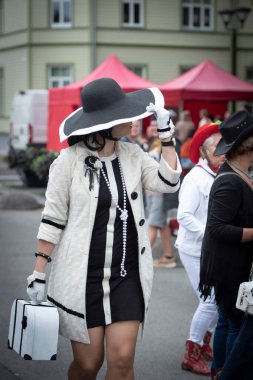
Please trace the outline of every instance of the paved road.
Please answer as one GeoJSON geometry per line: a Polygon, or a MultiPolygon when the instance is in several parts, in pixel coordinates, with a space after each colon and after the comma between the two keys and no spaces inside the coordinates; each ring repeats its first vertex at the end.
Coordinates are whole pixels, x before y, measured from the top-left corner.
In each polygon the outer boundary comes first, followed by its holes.
{"type": "MultiPolygon", "coordinates": [[[[27,298],[25,290],[26,286],[26,276],[32,272],[34,264],[33,254],[36,243],[36,233],[40,218],[41,210],[29,211],[8,211],[0,210],[0,282],[1,296],[0,319],[0,380],[65,380],[68,366],[72,356],[69,342],[60,336],[58,351],[58,357],[56,362],[26,361],[19,357],[15,352],[8,350],[7,343],[9,316],[12,302],[16,298],[27,298]]],[[[196,375],[181,370],[180,365],[184,349],[184,343],[187,336],[191,317],[195,309],[197,301],[190,286],[184,270],[179,261],[179,266],[174,269],[155,269],[154,286],[144,340],[139,339],[137,346],[135,366],[136,370],[136,380],[203,380],[207,378],[196,375]]],[[[103,380],[105,372],[105,366],[103,366],[96,380],[103,380]]],[[[158,241],[154,251],[154,256],[160,255],[161,249],[158,241]]],[[[0,185],[6,189],[6,182],[2,180],[0,169],[0,185]]],[[[16,189],[22,187],[17,178],[16,189]]]]}

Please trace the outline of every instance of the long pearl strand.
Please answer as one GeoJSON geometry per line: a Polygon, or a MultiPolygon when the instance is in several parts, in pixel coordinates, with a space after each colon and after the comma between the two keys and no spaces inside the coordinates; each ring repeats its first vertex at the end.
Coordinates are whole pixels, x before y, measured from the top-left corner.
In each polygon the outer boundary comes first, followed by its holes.
{"type": "Polygon", "coordinates": [[[104,178],[109,191],[111,195],[112,199],[115,204],[117,209],[121,212],[120,217],[123,223],[123,229],[122,227],[123,235],[123,250],[121,263],[120,268],[121,268],[120,273],[120,277],[124,277],[128,274],[125,268],[126,253],[127,233],[127,227],[128,211],[126,208],[126,187],[122,170],[119,159],[117,158],[118,160],[121,179],[123,190],[123,209],[120,207],[115,197],[112,192],[109,180],[106,175],[102,167],[101,170],[102,174],[104,178]]]}

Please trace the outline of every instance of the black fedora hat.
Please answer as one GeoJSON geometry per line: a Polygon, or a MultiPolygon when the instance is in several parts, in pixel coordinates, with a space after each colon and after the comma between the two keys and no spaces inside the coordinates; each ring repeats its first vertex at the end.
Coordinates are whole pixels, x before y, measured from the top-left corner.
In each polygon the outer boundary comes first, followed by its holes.
{"type": "Polygon", "coordinates": [[[243,141],[253,134],[253,118],[248,112],[243,110],[244,111],[239,111],[233,114],[223,122],[219,125],[219,130],[222,136],[222,137],[217,146],[214,152],[214,156],[225,154],[234,147],[238,145],[243,141]]]}
{"type": "Polygon", "coordinates": [[[164,108],[164,97],[158,88],[149,88],[125,94],[116,81],[111,78],[100,78],[89,83],[83,88],[81,94],[82,106],[68,116],[60,125],[60,141],[62,142],[71,136],[84,135],[108,129],[119,124],[132,121],[150,116],[154,112],[147,112],[146,107],[151,103],[164,108]]]}

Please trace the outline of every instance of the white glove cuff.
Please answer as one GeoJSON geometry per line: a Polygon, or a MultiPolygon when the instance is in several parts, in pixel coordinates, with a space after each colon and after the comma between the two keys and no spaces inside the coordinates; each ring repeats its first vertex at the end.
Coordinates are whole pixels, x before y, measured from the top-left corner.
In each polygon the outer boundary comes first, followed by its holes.
{"type": "Polygon", "coordinates": [[[46,276],[46,273],[40,272],[34,270],[34,272],[33,273],[36,278],[36,279],[45,280],[46,276]]]}
{"type": "Polygon", "coordinates": [[[44,281],[46,277],[46,273],[34,271],[32,275],[28,276],[27,280],[28,282],[28,286],[37,279],[42,280],[44,281]]]}
{"type": "Polygon", "coordinates": [[[159,137],[161,140],[169,138],[172,138],[174,134],[174,132],[168,131],[166,132],[159,132],[159,137]]]}
{"type": "Polygon", "coordinates": [[[159,137],[162,141],[163,139],[172,138],[174,135],[175,131],[175,127],[174,123],[170,120],[169,124],[164,128],[159,128],[159,125],[158,128],[159,137]]]}

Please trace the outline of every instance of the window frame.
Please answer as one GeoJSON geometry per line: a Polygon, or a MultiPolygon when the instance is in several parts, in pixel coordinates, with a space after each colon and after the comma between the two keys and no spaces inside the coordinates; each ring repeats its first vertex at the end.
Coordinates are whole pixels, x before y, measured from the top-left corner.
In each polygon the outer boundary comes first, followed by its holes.
{"type": "Polygon", "coordinates": [[[144,0],[122,0],[122,26],[125,28],[143,28],[144,26],[144,0]],[[139,23],[135,23],[134,20],[134,4],[139,4],[140,8],[140,21],[139,23]],[[128,22],[124,22],[124,4],[129,4],[130,21],[128,22]]]}
{"type": "Polygon", "coordinates": [[[137,75],[145,79],[146,79],[147,75],[147,66],[142,64],[125,64],[126,67],[137,75]],[[137,72],[140,70],[141,72],[141,74],[137,72]]]}
{"type": "Polygon", "coordinates": [[[179,75],[182,75],[186,73],[190,70],[194,68],[196,66],[194,65],[180,65],[179,68],[179,75]]]}
{"type": "Polygon", "coordinates": [[[57,64],[53,63],[55,64],[48,64],[47,67],[47,84],[48,88],[54,88],[63,87],[73,83],[73,65],[71,64],[57,64]],[[52,73],[52,69],[56,69],[54,68],[68,68],[69,70],[69,76],[53,76],[52,73]],[[53,86],[52,83],[54,81],[58,81],[58,85],[57,86],[53,86]],[[69,83],[65,84],[63,82],[67,80],[69,80],[69,83]]]}
{"type": "Polygon", "coordinates": [[[184,31],[200,31],[209,32],[214,30],[214,1],[210,0],[210,4],[205,4],[205,0],[199,0],[199,2],[195,2],[195,0],[187,0],[189,1],[182,0],[181,7],[182,5],[182,11],[181,26],[184,31]],[[200,8],[200,26],[194,26],[194,8],[200,8]],[[188,8],[189,10],[189,22],[188,26],[183,25],[183,18],[184,8],[188,8]],[[205,15],[205,9],[209,9],[210,11],[210,24],[208,27],[204,25],[205,15]]]}
{"type": "MultiPolygon", "coordinates": [[[[247,66],[246,69],[246,81],[247,81],[252,84],[253,84],[253,65],[249,66],[247,66]]],[[[250,109],[251,107],[251,114],[253,111],[253,101],[248,101],[247,104],[250,109]]]]}
{"type": "Polygon", "coordinates": [[[73,7],[72,0],[49,0],[51,1],[50,8],[50,20],[51,28],[54,29],[58,29],[71,28],[72,26],[72,13],[73,7]],[[68,22],[64,22],[64,3],[69,3],[70,9],[70,21],[68,22]],[[54,3],[58,3],[59,5],[59,15],[60,21],[58,22],[54,22],[53,18],[54,14],[53,9],[54,3]]]}
{"type": "Polygon", "coordinates": [[[247,81],[252,84],[253,84],[253,69],[253,65],[251,66],[247,66],[246,69],[246,81],[247,81]],[[251,73],[252,75],[250,75],[251,73]]]}

